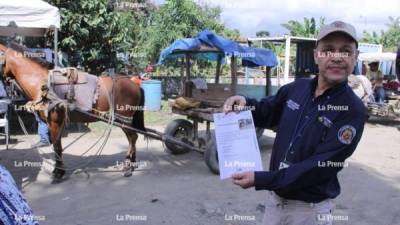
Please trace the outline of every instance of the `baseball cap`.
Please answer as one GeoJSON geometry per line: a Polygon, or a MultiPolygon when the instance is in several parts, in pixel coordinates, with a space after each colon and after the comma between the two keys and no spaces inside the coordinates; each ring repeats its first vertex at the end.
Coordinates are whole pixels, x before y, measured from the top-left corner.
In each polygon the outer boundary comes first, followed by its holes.
{"type": "Polygon", "coordinates": [[[357,37],[356,33],[356,29],[351,25],[342,21],[336,21],[322,27],[321,28],[319,33],[317,37],[317,42],[329,35],[335,32],[341,32],[346,34],[352,38],[356,43],[357,47],[358,45],[357,37]]]}

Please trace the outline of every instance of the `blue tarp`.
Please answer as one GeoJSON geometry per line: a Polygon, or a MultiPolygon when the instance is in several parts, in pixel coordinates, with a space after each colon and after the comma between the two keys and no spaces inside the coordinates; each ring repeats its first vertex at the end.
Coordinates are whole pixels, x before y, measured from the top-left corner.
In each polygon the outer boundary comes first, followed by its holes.
{"type": "Polygon", "coordinates": [[[193,56],[199,59],[213,60],[214,61],[218,60],[218,54],[225,56],[231,56],[233,55],[242,59],[242,64],[249,67],[260,66],[264,66],[273,67],[278,64],[277,59],[274,53],[270,49],[253,48],[242,46],[235,42],[230,40],[211,32],[206,29],[199,33],[193,38],[189,38],[179,39],[175,41],[167,48],[161,53],[158,64],[162,64],[168,59],[180,57],[185,55],[174,52],[181,51],[195,51],[199,49],[203,45],[207,46],[211,48],[215,48],[219,50],[219,53],[211,52],[194,54],[193,56]]]}

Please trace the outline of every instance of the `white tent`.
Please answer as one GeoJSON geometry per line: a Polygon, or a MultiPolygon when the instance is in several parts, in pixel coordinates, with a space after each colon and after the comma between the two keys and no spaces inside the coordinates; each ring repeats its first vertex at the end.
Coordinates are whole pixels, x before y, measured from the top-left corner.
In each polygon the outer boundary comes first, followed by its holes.
{"type": "Polygon", "coordinates": [[[372,62],[377,61],[395,61],[396,59],[396,53],[388,52],[381,52],[377,53],[360,53],[358,59],[362,61],[372,62]]]}
{"type": "MultiPolygon", "coordinates": [[[[16,34],[27,36],[43,36],[48,29],[54,30],[54,51],[57,53],[58,30],[60,27],[60,16],[59,9],[41,0],[0,0],[0,36],[12,36],[16,34]]],[[[55,55],[54,60],[55,66],[57,61],[57,54],[53,54],[55,55]]]]}

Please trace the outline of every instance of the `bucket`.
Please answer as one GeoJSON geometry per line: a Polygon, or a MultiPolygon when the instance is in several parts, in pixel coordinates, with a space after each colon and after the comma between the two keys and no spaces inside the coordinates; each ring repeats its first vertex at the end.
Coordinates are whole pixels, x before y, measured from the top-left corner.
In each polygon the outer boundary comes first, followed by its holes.
{"type": "Polygon", "coordinates": [[[146,80],[142,81],[141,86],[143,88],[145,95],[145,110],[154,111],[156,111],[160,110],[161,106],[161,81],[157,80],[146,80]]]}

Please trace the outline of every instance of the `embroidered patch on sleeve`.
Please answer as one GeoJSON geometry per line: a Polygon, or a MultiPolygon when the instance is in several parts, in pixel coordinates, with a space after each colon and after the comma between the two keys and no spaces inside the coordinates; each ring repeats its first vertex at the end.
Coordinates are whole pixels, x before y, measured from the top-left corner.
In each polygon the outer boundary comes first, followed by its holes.
{"type": "Polygon", "coordinates": [[[347,145],[351,143],[356,134],[356,130],[353,126],[349,125],[345,125],[341,127],[338,132],[338,138],[340,142],[347,145]]]}

